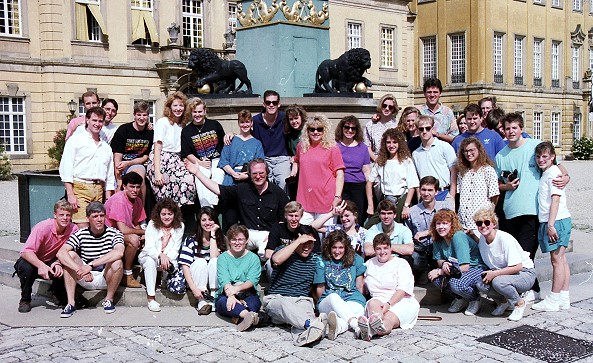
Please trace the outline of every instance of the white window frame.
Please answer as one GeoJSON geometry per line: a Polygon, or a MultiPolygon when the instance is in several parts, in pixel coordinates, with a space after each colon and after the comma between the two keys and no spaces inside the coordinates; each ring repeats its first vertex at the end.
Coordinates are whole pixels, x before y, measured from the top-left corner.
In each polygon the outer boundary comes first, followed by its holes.
{"type": "Polygon", "coordinates": [[[450,77],[451,83],[466,83],[467,79],[466,68],[466,41],[464,33],[460,33],[456,34],[449,34],[450,50],[450,77]]]}
{"type": "Polygon", "coordinates": [[[551,0],[551,5],[552,7],[561,8],[562,6],[561,0],[551,0]]]}
{"type": "Polygon", "coordinates": [[[134,99],[134,104],[138,102],[145,102],[149,105],[148,118],[149,123],[154,124],[156,121],[156,101],[154,100],[150,100],[134,99]]]}
{"type": "MultiPolygon", "coordinates": [[[[88,7],[86,11],[87,13],[87,18],[88,40],[90,42],[102,42],[102,32],[98,22],[96,20],[89,11],[88,7]]],[[[76,0],[75,3],[85,4],[89,4],[101,6],[101,0],[76,0]]]]}
{"type": "Polygon", "coordinates": [[[582,114],[580,113],[575,113],[573,119],[573,141],[576,141],[580,139],[582,135],[582,114]]]}
{"type": "Polygon", "coordinates": [[[559,41],[553,41],[551,51],[551,76],[552,84],[554,81],[558,81],[558,88],[561,84],[560,74],[561,60],[561,51],[562,43],[559,41]]]}
{"type": "Polygon", "coordinates": [[[237,4],[235,3],[230,3],[229,1],[228,6],[228,28],[232,31],[236,31],[237,25],[237,4]]]}
{"type": "Polygon", "coordinates": [[[155,0],[130,0],[131,2],[131,8],[135,10],[140,10],[151,11],[152,13],[153,8],[153,4],[155,0]]]}
{"type": "Polygon", "coordinates": [[[521,35],[515,35],[513,45],[514,72],[514,80],[513,84],[517,84],[521,85],[524,84],[524,49],[525,37],[521,35]]]}
{"type": "Polygon", "coordinates": [[[381,46],[381,50],[380,59],[381,59],[380,68],[387,68],[392,69],[396,68],[395,65],[395,61],[396,57],[395,53],[396,41],[396,28],[392,26],[381,26],[380,35],[381,46]]]}
{"type": "Polygon", "coordinates": [[[540,38],[534,38],[533,45],[533,70],[534,86],[538,78],[540,83],[538,86],[539,87],[543,86],[543,66],[544,44],[544,40],[540,38]]]}
{"type": "Polygon", "coordinates": [[[2,20],[4,24],[3,28],[0,28],[0,36],[21,37],[22,35],[22,4],[21,0],[0,0],[0,7],[4,8],[2,20]],[[8,10],[9,5],[13,5],[15,2],[17,7],[16,12],[14,9],[8,10]]]}
{"type": "Polygon", "coordinates": [[[363,46],[362,41],[362,34],[363,30],[362,27],[362,23],[358,22],[348,21],[346,26],[347,38],[347,50],[356,48],[360,48],[363,46]]]}
{"type": "Polygon", "coordinates": [[[583,6],[583,1],[581,0],[573,0],[572,3],[572,10],[576,12],[582,12],[583,6]]]}
{"type": "Polygon", "coordinates": [[[579,74],[581,73],[580,66],[580,53],[581,47],[576,45],[571,48],[571,52],[572,76],[573,88],[577,88],[575,89],[581,88],[577,85],[579,85],[581,75],[579,74]]]}
{"type": "Polygon", "coordinates": [[[493,74],[495,83],[504,83],[504,33],[495,32],[493,38],[493,74]],[[501,76],[498,80],[496,76],[501,76]]]}
{"type": "Polygon", "coordinates": [[[560,141],[561,119],[561,113],[559,112],[552,112],[551,114],[550,129],[550,140],[554,146],[556,146],[560,145],[560,141]]]}
{"type": "Polygon", "coordinates": [[[423,78],[422,83],[429,78],[437,78],[437,41],[435,36],[431,37],[422,38],[422,72],[423,78]]]}
{"type": "Polygon", "coordinates": [[[182,28],[183,46],[190,48],[199,48],[203,46],[204,38],[204,4],[202,0],[182,0],[182,28]]]}
{"type": "MultiPolygon", "coordinates": [[[[593,70],[593,48],[589,48],[589,66],[588,68],[592,70],[593,70]]],[[[593,4],[593,1],[592,2],[593,4]]]]}
{"type": "Polygon", "coordinates": [[[0,142],[2,142],[5,148],[6,153],[12,155],[27,155],[27,138],[26,134],[27,128],[26,105],[26,101],[24,97],[0,96],[0,132],[7,134],[0,136],[0,142]],[[6,130],[2,128],[6,122],[7,126],[6,130]],[[20,111],[17,109],[20,104],[20,111]]]}
{"type": "Polygon", "coordinates": [[[536,110],[533,114],[532,131],[532,136],[534,139],[543,140],[542,135],[543,112],[537,111],[536,110]]]}

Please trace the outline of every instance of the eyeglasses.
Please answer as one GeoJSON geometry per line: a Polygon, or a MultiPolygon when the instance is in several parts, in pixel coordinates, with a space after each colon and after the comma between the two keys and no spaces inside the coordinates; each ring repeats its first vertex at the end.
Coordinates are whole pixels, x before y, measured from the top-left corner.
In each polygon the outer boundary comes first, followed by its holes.
{"type": "Polygon", "coordinates": [[[477,152],[478,151],[477,148],[473,148],[475,149],[465,149],[464,152],[465,153],[467,154],[472,153],[472,154],[477,152]]]}
{"type": "Polygon", "coordinates": [[[478,227],[482,227],[482,225],[486,226],[486,227],[490,226],[491,222],[490,220],[485,220],[483,221],[479,220],[475,222],[477,226],[478,227]]]}
{"type": "Polygon", "coordinates": [[[391,111],[395,110],[395,106],[393,105],[382,104],[382,108],[385,109],[387,109],[391,111]]]}
{"type": "Polygon", "coordinates": [[[264,104],[267,106],[272,106],[270,105],[277,106],[278,106],[279,102],[279,101],[275,100],[277,101],[270,101],[266,100],[265,102],[264,100],[264,104]]]}
{"type": "Polygon", "coordinates": [[[431,131],[433,127],[417,127],[417,129],[421,132],[427,131],[431,131]]]}
{"type": "Polygon", "coordinates": [[[348,126],[344,125],[343,128],[345,130],[357,131],[358,129],[358,127],[354,126],[348,126]]]}
{"type": "Polygon", "coordinates": [[[316,131],[320,133],[324,132],[324,128],[322,127],[312,128],[314,127],[309,127],[308,130],[308,132],[312,133],[316,131]]]}

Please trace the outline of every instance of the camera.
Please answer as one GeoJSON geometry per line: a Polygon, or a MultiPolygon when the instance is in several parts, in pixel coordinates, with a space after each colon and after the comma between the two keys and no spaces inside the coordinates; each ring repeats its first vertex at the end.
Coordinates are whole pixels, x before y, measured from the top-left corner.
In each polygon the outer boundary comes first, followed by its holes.
{"type": "Polygon", "coordinates": [[[451,264],[449,268],[450,272],[449,276],[452,278],[461,278],[462,274],[459,268],[455,265],[451,264]]]}
{"type": "Polygon", "coordinates": [[[502,177],[507,179],[509,183],[510,182],[511,182],[518,178],[518,171],[516,168],[515,170],[511,172],[509,171],[502,171],[501,174],[502,177]]]}

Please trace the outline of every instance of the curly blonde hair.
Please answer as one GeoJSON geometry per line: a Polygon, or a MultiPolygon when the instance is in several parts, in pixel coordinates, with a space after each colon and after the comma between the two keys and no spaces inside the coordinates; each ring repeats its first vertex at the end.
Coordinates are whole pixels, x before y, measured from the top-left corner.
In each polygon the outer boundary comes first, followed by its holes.
{"type": "Polygon", "coordinates": [[[495,212],[493,207],[484,207],[480,209],[479,209],[474,213],[473,218],[474,222],[476,222],[480,220],[484,221],[485,220],[489,220],[493,222],[496,228],[497,225],[498,227],[498,218],[495,212]]]}
{"type": "Polygon", "coordinates": [[[420,112],[416,107],[412,106],[405,107],[400,117],[399,122],[396,128],[400,132],[405,135],[409,135],[409,132],[408,127],[406,121],[407,116],[414,113],[418,116],[416,117],[420,116],[420,112]]]}
{"type": "Polygon", "coordinates": [[[430,232],[433,242],[450,241],[452,240],[454,234],[459,231],[463,230],[463,227],[461,226],[459,218],[455,212],[451,210],[447,209],[442,209],[437,211],[434,216],[430,226],[430,232]],[[445,237],[441,237],[436,230],[436,226],[437,222],[444,222],[442,221],[451,223],[451,228],[449,232],[445,237]]]}
{"type": "Polygon", "coordinates": [[[184,119],[183,115],[180,120],[177,121],[172,119],[174,116],[171,108],[172,104],[175,100],[181,100],[184,106],[184,111],[187,107],[187,102],[188,98],[185,94],[179,91],[174,92],[174,93],[167,97],[164,107],[163,116],[168,118],[171,124],[176,123],[182,123],[184,119]]]}
{"type": "Polygon", "coordinates": [[[390,158],[389,152],[387,148],[387,137],[398,142],[397,158],[400,163],[404,162],[406,160],[411,158],[411,154],[407,145],[405,137],[401,132],[394,128],[386,130],[383,134],[380,145],[380,149],[378,155],[377,161],[376,161],[379,166],[385,166],[386,163],[390,158]]]}
{"type": "Polygon", "coordinates": [[[326,115],[320,114],[316,114],[312,117],[307,119],[302,129],[306,132],[301,133],[300,142],[302,152],[307,152],[311,146],[310,141],[309,135],[308,128],[312,128],[323,127],[324,130],[322,138],[321,143],[320,143],[323,148],[328,149],[336,145],[336,143],[330,130],[331,130],[332,126],[329,120],[326,115]]]}
{"type": "Polygon", "coordinates": [[[481,142],[476,137],[470,137],[463,140],[460,145],[457,156],[457,167],[459,172],[463,177],[471,168],[471,164],[468,160],[464,152],[469,145],[474,144],[478,151],[478,157],[476,160],[477,167],[478,169],[484,166],[490,166],[494,167],[494,164],[486,152],[481,142]]]}
{"type": "Polygon", "coordinates": [[[186,126],[188,124],[192,123],[192,113],[195,108],[200,105],[203,105],[204,109],[204,120],[205,122],[207,108],[205,103],[202,99],[198,97],[194,97],[194,98],[189,99],[186,106],[182,123],[182,126],[186,126]]]}

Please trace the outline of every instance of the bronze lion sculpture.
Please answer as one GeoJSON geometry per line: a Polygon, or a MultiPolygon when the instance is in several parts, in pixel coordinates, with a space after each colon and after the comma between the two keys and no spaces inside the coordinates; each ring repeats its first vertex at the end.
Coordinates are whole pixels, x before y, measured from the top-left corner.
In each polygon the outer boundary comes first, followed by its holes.
{"type": "Polygon", "coordinates": [[[363,48],[354,48],[346,52],[335,60],[327,59],[320,63],[316,73],[315,93],[353,92],[353,87],[358,83],[362,82],[368,87],[372,87],[372,82],[362,75],[371,67],[371,59],[369,51],[363,48]]]}
{"type": "Polygon", "coordinates": [[[244,93],[251,94],[252,90],[251,82],[247,76],[247,71],[245,65],[241,62],[237,60],[224,60],[218,57],[212,50],[205,48],[198,48],[191,51],[188,62],[188,67],[195,73],[198,78],[196,85],[198,89],[205,85],[209,85],[212,93],[225,94],[238,93],[242,86],[246,85],[247,89],[244,93]],[[235,87],[237,78],[240,82],[239,86],[235,87]]]}

